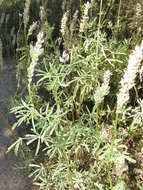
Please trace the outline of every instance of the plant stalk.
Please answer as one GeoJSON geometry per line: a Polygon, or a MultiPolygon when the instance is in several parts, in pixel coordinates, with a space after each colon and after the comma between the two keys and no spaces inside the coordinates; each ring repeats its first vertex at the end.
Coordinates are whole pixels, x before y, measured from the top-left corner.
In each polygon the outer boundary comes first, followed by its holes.
{"type": "Polygon", "coordinates": [[[66,162],[66,166],[67,168],[69,181],[71,182],[71,189],[74,190],[75,190],[74,185],[72,178],[72,177],[71,173],[68,159],[66,154],[65,149],[63,149],[64,157],[66,162]]]}
{"type": "Polygon", "coordinates": [[[111,146],[110,157],[110,158],[108,166],[108,177],[110,185],[110,189],[112,190],[113,188],[111,177],[110,171],[111,167],[111,160],[110,162],[113,151],[115,141],[117,132],[118,116],[118,113],[116,113],[115,125],[113,135],[111,146]]]}

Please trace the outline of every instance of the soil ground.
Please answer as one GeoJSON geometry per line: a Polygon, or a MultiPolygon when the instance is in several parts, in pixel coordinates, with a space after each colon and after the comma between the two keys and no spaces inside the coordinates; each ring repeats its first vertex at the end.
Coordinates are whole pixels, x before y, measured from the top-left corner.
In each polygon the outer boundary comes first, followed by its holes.
{"type": "Polygon", "coordinates": [[[14,63],[15,60],[10,58],[4,58],[3,61],[3,69],[0,68],[0,120],[0,190],[35,190],[38,188],[32,185],[32,180],[28,178],[26,174],[27,173],[22,170],[18,169],[15,169],[19,167],[18,166],[22,165],[23,160],[16,157],[13,152],[6,154],[7,149],[11,144],[14,140],[12,135],[5,122],[1,114],[3,114],[3,115],[6,120],[8,119],[8,123],[11,125],[14,121],[14,120],[13,116],[8,113],[8,107],[10,100],[10,98],[14,95],[16,87],[15,80],[14,78],[15,74],[13,71],[14,63]]]}

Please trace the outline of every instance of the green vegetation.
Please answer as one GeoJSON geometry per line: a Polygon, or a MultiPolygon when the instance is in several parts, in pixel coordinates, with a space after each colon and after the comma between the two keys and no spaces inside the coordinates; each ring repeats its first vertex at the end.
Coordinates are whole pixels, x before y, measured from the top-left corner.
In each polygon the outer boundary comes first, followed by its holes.
{"type": "Polygon", "coordinates": [[[17,119],[13,126],[13,129],[20,127],[23,134],[9,147],[8,152],[14,149],[16,155],[22,152],[28,162],[28,167],[30,172],[30,176],[34,178],[34,183],[44,190],[121,190],[142,189],[143,183],[142,173],[143,167],[143,143],[142,136],[143,124],[142,75],[143,69],[142,65],[143,55],[143,28],[142,24],[143,14],[143,5],[141,1],[137,0],[135,3],[131,0],[126,2],[110,0],[102,1],[78,1],[70,0],[69,2],[52,0],[50,3],[46,0],[41,2],[37,0],[37,4],[26,0],[24,6],[23,15],[19,23],[16,35],[16,56],[18,61],[17,68],[17,93],[14,104],[11,110],[15,115],[17,119]]]}

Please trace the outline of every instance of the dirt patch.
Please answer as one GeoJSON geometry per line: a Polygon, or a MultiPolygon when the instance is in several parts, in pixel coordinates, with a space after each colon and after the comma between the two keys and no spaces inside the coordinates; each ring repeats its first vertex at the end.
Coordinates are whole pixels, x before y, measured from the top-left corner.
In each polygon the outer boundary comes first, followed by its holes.
{"type": "MultiPolygon", "coordinates": [[[[27,177],[27,173],[19,170],[15,168],[17,168],[22,164],[23,160],[20,159],[15,156],[13,152],[6,154],[7,149],[9,146],[14,140],[12,135],[10,131],[6,125],[3,118],[2,119],[2,115],[0,115],[0,189],[3,190],[34,190],[38,189],[36,185],[36,187],[32,185],[32,180],[27,177]]],[[[9,120],[9,124],[12,124],[14,119],[13,116],[8,113],[7,105],[8,105],[12,96],[14,95],[16,87],[15,82],[13,75],[14,75],[13,69],[15,60],[11,58],[5,58],[4,60],[3,58],[4,67],[0,71],[0,111],[3,115],[3,116],[9,120]]]]}

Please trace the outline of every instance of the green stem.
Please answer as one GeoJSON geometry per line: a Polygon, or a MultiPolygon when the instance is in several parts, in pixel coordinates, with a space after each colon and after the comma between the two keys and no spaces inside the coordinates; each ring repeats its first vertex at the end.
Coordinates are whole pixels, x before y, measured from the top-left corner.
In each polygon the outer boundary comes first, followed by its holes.
{"type": "Polygon", "coordinates": [[[82,0],[80,0],[80,10],[82,7],[82,0]]]}
{"type": "Polygon", "coordinates": [[[120,0],[119,5],[118,12],[117,21],[117,25],[119,25],[119,20],[120,14],[121,4],[121,0],[120,0]]]}
{"type": "Polygon", "coordinates": [[[136,87],[134,87],[135,92],[137,100],[139,100],[139,97],[138,92],[136,87]]]}
{"type": "Polygon", "coordinates": [[[111,177],[110,171],[111,167],[111,160],[110,162],[113,151],[115,141],[117,132],[118,116],[118,113],[116,113],[115,125],[113,135],[111,146],[110,157],[109,163],[108,166],[108,176],[110,185],[110,189],[112,190],[113,188],[111,177]]]}
{"type": "Polygon", "coordinates": [[[67,168],[69,181],[71,182],[71,189],[74,190],[75,190],[74,185],[72,178],[72,177],[71,173],[68,159],[66,154],[65,149],[63,149],[64,157],[66,162],[66,166],[67,168]]]}
{"type": "Polygon", "coordinates": [[[96,126],[96,132],[98,132],[98,126],[99,116],[98,118],[99,114],[99,107],[98,105],[96,112],[96,119],[97,123],[96,126]]]}
{"type": "Polygon", "coordinates": [[[30,103],[33,104],[32,93],[31,88],[31,84],[28,84],[28,91],[30,99],[30,103]]]}
{"type": "Polygon", "coordinates": [[[98,128],[99,114],[99,105],[96,104],[96,101],[95,104],[92,110],[92,114],[94,118],[94,114],[96,110],[96,132],[98,132],[98,128]]]}
{"type": "Polygon", "coordinates": [[[79,103],[78,112],[78,118],[80,116],[81,106],[83,101],[83,97],[81,96],[83,96],[80,91],[79,103]]]}

